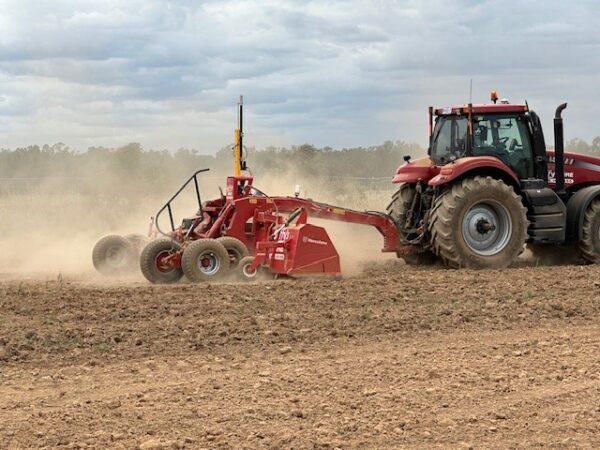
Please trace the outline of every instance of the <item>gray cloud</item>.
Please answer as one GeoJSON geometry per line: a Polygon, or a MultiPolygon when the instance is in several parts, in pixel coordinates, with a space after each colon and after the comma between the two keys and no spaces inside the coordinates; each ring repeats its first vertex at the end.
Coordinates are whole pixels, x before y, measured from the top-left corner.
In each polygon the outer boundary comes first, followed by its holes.
{"type": "Polygon", "coordinates": [[[425,109],[430,104],[440,105],[465,101],[470,77],[474,78],[475,101],[486,101],[489,89],[498,89],[502,95],[517,101],[525,98],[540,112],[549,132],[553,107],[566,99],[570,104],[567,114],[567,135],[588,138],[597,135],[598,96],[596,89],[600,67],[600,37],[595,29],[600,16],[596,1],[469,1],[465,0],[403,1],[362,0],[342,1],[182,1],[144,0],[83,2],[71,0],[47,2],[0,0],[0,147],[63,141],[78,149],[93,145],[118,145],[135,139],[150,147],[194,146],[209,152],[231,141],[235,99],[242,92],[248,99],[247,141],[260,145],[308,142],[336,146],[367,145],[393,138],[425,142],[425,109]]]}

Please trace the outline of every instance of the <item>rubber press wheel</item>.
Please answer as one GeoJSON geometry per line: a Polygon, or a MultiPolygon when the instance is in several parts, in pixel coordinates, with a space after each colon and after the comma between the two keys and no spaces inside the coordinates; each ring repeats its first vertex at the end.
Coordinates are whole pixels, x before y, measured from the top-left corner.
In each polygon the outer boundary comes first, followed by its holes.
{"type": "Polygon", "coordinates": [[[249,251],[245,244],[240,240],[234,237],[228,236],[224,236],[217,239],[226,249],[230,257],[230,268],[232,269],[236,268],[241,260],[249,255],[249,251]]]}
{"type": "Polygon", "coordinates": [[[129,272],[135,267],[135,261],[137,254],[133,246],[126,238],[116,235],[109,235],[100,239],[95,245],[92,252],[92,262],[97,271],[106,276],[113,276],[129,272]]]}
{"type": "Polygon", "coordinates": [[[217,240],[213,239],[200,239],[191,243],[184,251],[182,257],[182,268],[185,275],[191,282],[202,282],[220,278],[228,272],[230,267],[230,256],[227,250],[223,244],[217,240]]]}
{"type": "Polygon", "coordinates": [[[143,250],[140,256],[140,267],[143,274],[149,282],[156,284],[170,284],[178,281],[183,277],[183,272],[181,268],[175,268],[168,265],[165,260],[167,257],[180,250],[180,245],[176,242],[167,238],[162,238],[150,242],[143,250]]]}

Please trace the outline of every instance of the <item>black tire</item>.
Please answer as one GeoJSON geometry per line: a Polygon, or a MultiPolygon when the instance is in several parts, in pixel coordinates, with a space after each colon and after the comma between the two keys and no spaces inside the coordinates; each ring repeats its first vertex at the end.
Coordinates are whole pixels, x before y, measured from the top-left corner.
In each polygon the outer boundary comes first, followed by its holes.
{"type": "Polygon", "coordinates": [[[477,176],[459,181],[435,200],[430,219],[431,243],[434,251],[447,266],[455,268],[504,268],[514,263],[524,247],[527,236],[528,221],[526,217],[526,209],[512,187],[501,181],[488,177],[477,176]]]}
{"type": "Polygon", "coordinates": [[[140,256],[140,267],[143,274],[148,281],[155,284],[170,284],[175,283],[182,278],[183,272],[181,268],[161,269],[158,264],[158,258],[162,255],[167,255],[179,251],[181,247],[178,243],[168,238],[162,238],[150,242],[143,250],[140,256]]]}
{"type": "Polygon", "coordinates": [[[185,275],[191,282],[202,282],[220,278],[228,272],[230,267],[230,259],[229,254],[223,244],[215,239],[200,239],[193,242],[186,247],[182,256],[182,268],[185,275]]]}
{"type": "MultiPolygon", "coordinates": [[[[407,219],[407,214],[410,209],[415,193],[415,186],[404,182],[394,194],[390,203],[386,209],[388,214],[396,224],[399,230],[402,239],[406,239],[411,238],[402,233],[401,229],[404,225],[407,219]]],[[[398,257],[404,260],[407,265],[434,265],[438,257],[433,252],[420,246],[415,246],[414,253],[408,254],[403,254],[397,253],[398,257]]]]}
{"type": "Polygon", "coordinates": [[[249,256],[250,252],[244,243],[240,240],[234,237],[229,236],[225,236],[217,239],[226,249],[230,257],[230,269],[236,268],[241,260],[245,257],[249,256]]]}
{"type": "Polygon", "coordinates": [[[114,276],[130,272],[135,268],[136,254],[135,250],[129,241],[122,236],[114,235],[109,235],[100,239],[95,245],[92,252],[92,261],[94,266],[97,271],[106,276],[114,276]]]}
{"type": "Polygon", "coordinates": [[[247,256],[242,258],[239,263],[236,269],[236,272],[239,278],[244,281],[254,281],[260,278],[260,274],[258,269],[253,272],[248,272],[247,267],[253,262],[254,258],[253,256],[247,256]]]}
{"type": "Polygon", "coordinates": [[[245,256],[239,263],[235,271],[237,279],[248,282],[257,281],[264,281],[271,280],[275,277],[269,270],[264,267],[260,266],[253,272],[248,272],[247,267],[253,262],[254,258],[253,256],[245,256]]]}
{"type": "Polygon", "coordinates": [[[582,238],[579,244],[579,248],[582,256],[587,263],[600,264],[600,199],[595,199],[588,208],[585,213],[582,230],[582,238]]]}

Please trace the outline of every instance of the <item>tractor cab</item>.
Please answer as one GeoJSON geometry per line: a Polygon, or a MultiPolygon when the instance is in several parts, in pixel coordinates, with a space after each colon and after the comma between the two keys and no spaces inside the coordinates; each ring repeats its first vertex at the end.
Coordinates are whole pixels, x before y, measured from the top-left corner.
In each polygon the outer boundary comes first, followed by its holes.
{"type": "Polygon", "coordinates": [[[432,160],[437,166],[442,166],[468,156],[491,156],[497,158],[514,171],[519,179],[528,179],[538,176],[535,169],[535,140],[533,136],[532,116],[528,109],[527,105],[514,105],[503,102],[499,104],[464,105],[435,110],[435,126],[432,131],[429,153],[432,160]]]}
{"type": "Polygon", "coordinates": [[[402,241],[416,246],[415,257],[405,257],[405,261],[440,258],[452,267],[504,267],[512,263],[522,251],[525,242],[535,249],[553,245],[568,246],[578,245],[583,259],[589,262],[600,261],[600,219],[596,216],[600,208],[600,158],[564,152],[563,122],[562,115],[567,103],[559,104],[554,119],[554,149],[547,151],[540,119],[526,104],[511,104],[505,100],[498,101],[497,92],[492,92],[491,103],[458,105],[446,108],[429,108],[429,156],[411,161],[409,156],[397,170],[392,182],[400,185],[386,211],[397,223],[402,241]]]}

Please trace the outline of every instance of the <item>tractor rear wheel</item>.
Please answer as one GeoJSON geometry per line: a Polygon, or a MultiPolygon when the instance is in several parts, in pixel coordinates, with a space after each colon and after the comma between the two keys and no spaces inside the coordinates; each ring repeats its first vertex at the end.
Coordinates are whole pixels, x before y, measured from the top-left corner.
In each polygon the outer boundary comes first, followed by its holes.
{"type": "Polygon", "coordinates": [[[193,242],[185,248],[182,257],[182,268],[184,273],[189,280],[193,282],[202,282],[221,277],[229,271],[230,265],[230,256],[223,244],[215,239],[200,239],[193,242]]]}
{"type": "Polygon", "coordinates": [[[241,260],[246,257],[250,254],[248,249],[244,243],[240,240],[234,237],[228,236],[224,236],[216,239],[221,243],[227,251],[230,257],[230,269],[236,268],[241,260]]]}
{"type": "Polygon", "coordinates": [[[148,281],[155,284],[170,284],[178,281],[183,277],[183,272],[181,268],[172,267],[164,260],[181,249],[180,244],[168,238],[162,238],[150,242],[143,250],[140,256],[140,267],[143,274],[148,281]]]}
{"type": "Polygon", "coordinates": [[[431,235],[431,243],[435,252],[448,266],[456,268],[503,268],[512,264],[523,250],[527,236],[528,221],[526,217],[526,209],[512,187],[501,181],[488,177],[477,176],[473,178],[468,178],[454,185],[435,200],[430,223],[431,235]]]}
{"type": "Polygon", "coordinates": [[[135,266],[135,262],[137,253],[132,245],[126,238],[116,235],[109,235],[100,239],[95,245],[92,252],[92,261],[95,268],[102,274],[108,276],[114,276],[132,271],[135,266]]]}
{"type": "Polygon", "coordinates": [[[588,262],[598,264],[600,263],[600,199],[595,199],[588,208],[585,213],[582,231],[582,238],[579,244],[579,248],[584,259],[588,262]]]}
{"type": "MultiPolygon", "coordinates": [[[[393,196],[391,201],[387,208],[387,213],[396,224],[399,230],[400,236],[403,240],[408,240],[412,238],[401,231],[407,219],[407,215],[411,208],[414,197],[416,193],[414,185],[403,183],[393,196]]],[[[403,254],[397,253],[398,257],[404,260],[407,265],[431,265],[435,263],[437,259],[436,255],[428,249],[415,245],[415,252],[410,254],[403,254]]]]}

